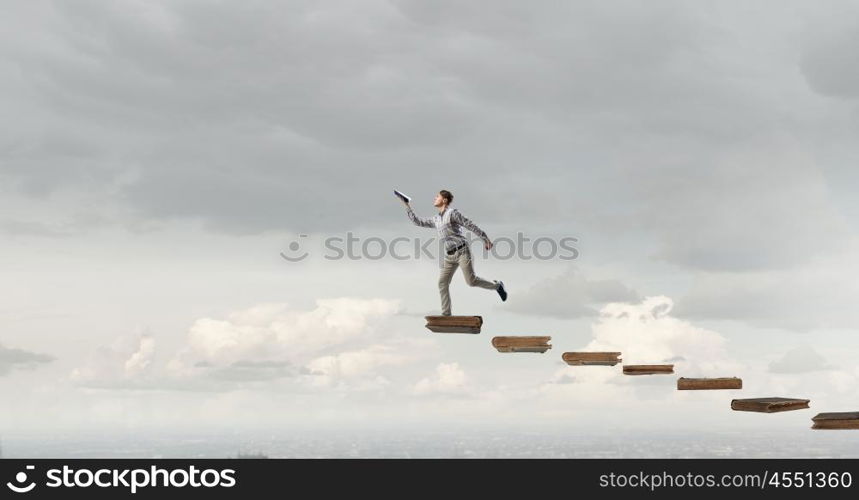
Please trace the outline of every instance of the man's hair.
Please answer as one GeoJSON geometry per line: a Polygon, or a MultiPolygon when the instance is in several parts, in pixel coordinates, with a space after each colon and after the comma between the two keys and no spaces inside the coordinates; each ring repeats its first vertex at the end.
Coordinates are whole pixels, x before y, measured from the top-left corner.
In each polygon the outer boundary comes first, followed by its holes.
{"type": "Polygon", "coordinates": [[[453,195],[450,191],[446,190],[442,190],[438,193],[446,200],[446,204],[451,204],[453,200],[453,195]]]}

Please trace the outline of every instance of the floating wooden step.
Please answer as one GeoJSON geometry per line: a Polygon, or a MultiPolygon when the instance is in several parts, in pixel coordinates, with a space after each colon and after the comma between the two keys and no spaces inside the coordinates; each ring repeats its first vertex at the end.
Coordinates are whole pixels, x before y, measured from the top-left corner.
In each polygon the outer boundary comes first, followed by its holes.
{"type": "Polygon", "coordinates": [[[551,336],[497,336],[492,339],[492,344],[498,351],[503,353],[512,352],[521,352],[544,353],[553,346],[547,343],[551,340],[551,336]]]}
{"type": "Polygon", "coordinates": [[[623,365],[623,373],[626,375],[640,375],[663,374],[673,374],[673,364],[666,364],[664,365],[623,365]]]}
{"type": "Polygon", "coordinates": [[[621,352],[564,352],[562,358],[568,365],[579,366],[613,366],[622,361],[620,358],[621,352]]]}
{"type": "Polygon", "coordinates": [[[859,429],[859,412],[833,412],[831,413],[821,413],[812,418],[813,422],[812,429],[859,429]]]}
{"type": "Polygon", "coordinates": [[[737,399],[731,400],[731,409],[738,411],[746,411],[770,413],[803,409],[808,409],[810,400],[806,399],[800,399],[776,397],[769,397],[767,398],[737,399]]]}
{"type": "Polygon", "coordinates": [[[480,333],[483,320],[481,316],[426,316],[426,328],[434,332],[441,333],[461,333],[476,334],[480,333]]]}
{"type": "Polygon", "coordinates": [[[742,380],[736,377],[720,378],[686,378],[682,377],[677,380],[677,390],[708,390],[731,389],[742,389],[742,380]]]}

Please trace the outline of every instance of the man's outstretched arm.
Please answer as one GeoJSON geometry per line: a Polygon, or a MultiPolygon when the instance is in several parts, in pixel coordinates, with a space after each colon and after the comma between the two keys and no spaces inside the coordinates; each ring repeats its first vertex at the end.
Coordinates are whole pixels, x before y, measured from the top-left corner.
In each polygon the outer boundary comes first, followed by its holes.
{"type": "Polygon", "coordinates": [[[404,202],[407,208],[407,214],[410,220],[417,226],[431,228],[435,227],[434,223],[431,219],[421,218],[416,215],[409,204],[404,202]]]}
{"type": "Polygon", "coordinates": [[[450,215],[452,220],[465,227],[484,241],[487,249],[491,248],[492,244],[490,239],[486,233],[469,219],[464,216],[457,210],[450,215]]]}

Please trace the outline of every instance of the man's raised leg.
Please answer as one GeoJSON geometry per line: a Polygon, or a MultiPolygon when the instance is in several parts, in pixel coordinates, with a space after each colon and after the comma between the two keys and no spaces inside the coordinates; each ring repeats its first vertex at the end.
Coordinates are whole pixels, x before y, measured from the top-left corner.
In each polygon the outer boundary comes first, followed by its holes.
{"type": "Polygon", "coordinates": [[[467,247],[460,251],[459,260],[459,264],[462,269],[465,280],[468,285],[478,287],[495,290],[498,288],[498,284],[484,279],[477,276],[476,275],[473,269],[473,262],[470,251],[467,247]]]}

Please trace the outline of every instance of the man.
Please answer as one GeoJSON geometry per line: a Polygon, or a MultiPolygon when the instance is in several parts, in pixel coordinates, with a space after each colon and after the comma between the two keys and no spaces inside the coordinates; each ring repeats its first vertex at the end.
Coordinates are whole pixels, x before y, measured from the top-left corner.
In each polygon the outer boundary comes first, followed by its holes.
{"type": "Polygon", "coordinates": [[[441,299],[442,315],[451,316],[451,302],[449,292],[449,286],[453,275],[457,268],[461,266],[467,284],[497,291],[502,301],[506,301],[507,294],[502,281],[490,282],[475,275],[470,249],[461,229],[464,226],[483,240],[487,250],[492,249],[492,242],[483,230],[461,214],[458,210],[449,208],[453,200],[453,194],[446,190],[441,190],[436,196],[432,205],[438,209],[438,214],[430,219],[426,219],[417,217],[406,199],[401,199],[407,208],[408,218],[416,225],[423,227],[436,228],[446,254],[442,266],[438,283],[441,299]]]}

